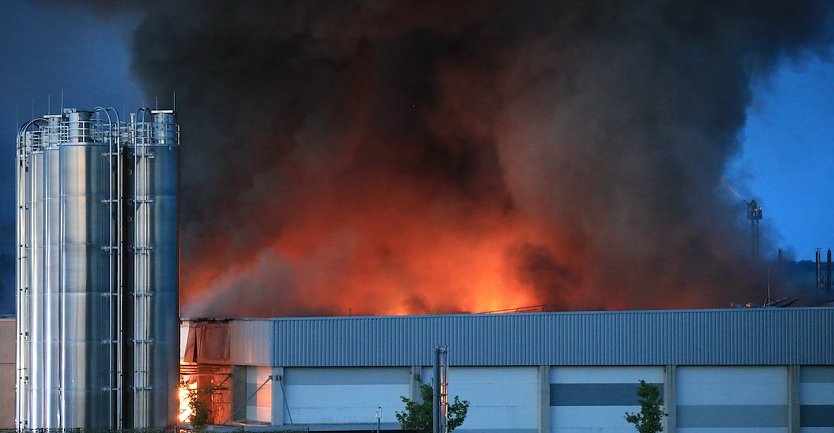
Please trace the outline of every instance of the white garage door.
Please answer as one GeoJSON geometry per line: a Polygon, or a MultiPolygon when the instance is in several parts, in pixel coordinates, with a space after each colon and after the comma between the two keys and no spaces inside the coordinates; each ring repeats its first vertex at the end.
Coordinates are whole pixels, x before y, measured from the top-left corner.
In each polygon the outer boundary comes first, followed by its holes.
{"type": "Polygon", "coordinates": [[[631,433],[635,431],[634,426],[626,422],[624,417],[626,412],[639,412],[637,390],[641,379],[658,386],[663,391],[663,367],[553,367],[551,371],[551,388],[550,417],[551,433],[631,433]]]}
{"type": "Polygon", "coordinates": [[[399,397],[409,395],[410,370],[406,368],[381,368],[284,368],[284,390],[285,395],[284,422],[288,424],[340,424],[359,423],[376,424],[376,414],[378,406],[382,408],[383,423],[395,422],[394,412],[403,410],[403,404],[399,397]]]}
{"type": "Polygon", "coordinates": [[[801,381],[800,386],[800,419],[801,433],[829,433],[834,431],[834,367],[801,367],[800,374],[801,381]]]}
{"type": "Polygon", "coordinates": [[[787,407],[787,367],[678,367],[677,372],[677,433],[787,433],[788,412],[787,407]]]}
{"type": "MultiPolygon", "coordinates": [[[[470,402],[469,410],[464,424],[454,431],[462,433],[537,433],[539,405],[538,367],[450,367],[449,372],[449,386],[450,404],[455,395],[470,402]]],[[[423,376],[427,383],[431,383],[432,369],[424,369],[423,376]]]]}

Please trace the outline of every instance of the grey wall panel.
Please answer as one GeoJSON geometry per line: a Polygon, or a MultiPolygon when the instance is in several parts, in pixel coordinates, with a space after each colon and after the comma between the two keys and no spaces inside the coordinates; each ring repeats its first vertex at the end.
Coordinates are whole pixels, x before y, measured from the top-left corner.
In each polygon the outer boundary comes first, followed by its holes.
{"type": "MultiPolygon", "coordinates": [[[[550,384],[551,406],[639,406],[639,398],[637,394],[640,384],[636,383],[569,383],[565,384],[550,384]]],[[[661,392],[661,405],[663,383],[653,383],[661,392]]]]}
{"type": "Polygon", "coordinates": [[[801,382],[820,383],[834,383],[834,367],[830,366],[825,367],[805,367],[800,370],[800,378],[801,382]]]}
{"type": "Polygon", "coordinates": [[[763,427],[785,427],[787,423],[787,407],[779,405],[702,405],[698,406],[678,406],[677,411],[678,422],[677,426],[681,428],[697,427],[716,428],[724,428],[731,427],[740,428],[763,427]]]}
{"type": "Polygon", "coordinates": [[[802,366],[800,370],[799,399],[799,423],[803,431],[811,432],[810,428],[819,428],[826,432],[834,431],[834,366],[802,366]]]}
{"type": "Polygon", "coordinates": [[[834,426],[834,405],[802,405],[800,408],[801,427],[829,427],[834,426]]]}
{"type": "Polygon", "coordinates": [[[230,355],[229,364],[234,365],[261,366],[271,366],[273,358],[273,325],[271,321],[265,320],[236,320],[229,323],[230,341],[230,355]]]}
{"type": "Polygon", "coordinates": [[[273,366],[395,366],[430,365],[432,349],[439,344],[449,345],[449,363],[459,366],[544,365],[830,365],[834,362],[834,308],[787,308],[783,309],[753,309],[545,313],[495,315],[455,315],[433,316],[287,318],[237,321],[232,323],[272,323],[275,343],[270,347],[263,332],[241,332],[234,339],[237,351],[262,354],[272,350],[273,366]]]}

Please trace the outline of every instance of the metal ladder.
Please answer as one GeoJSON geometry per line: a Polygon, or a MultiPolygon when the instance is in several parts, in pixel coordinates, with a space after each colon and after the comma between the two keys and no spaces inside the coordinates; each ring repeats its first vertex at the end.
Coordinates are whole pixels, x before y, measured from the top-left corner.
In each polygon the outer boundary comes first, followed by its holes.
{"type": "Polygon", "coordinates": [[[133,196],[134,218],[133,230],[134,240],[133,250],[134,268],[133,302],[134,306],[134,379],[133,383],[134,409],[134,428],[143,428],[149,426],[149,392],[152,388],[149,381],[150,349],[154,343],[151,333],[150,318],[154,293],[149,276],[151,257],[153,248],[150,237],[151,207],[153,200],[149,195],[149,166],[154,155],[148,148],[152,139],[149,124],[145,119],[146,109],[142,109],[142,120],[135,119],[133,123],[134,129],[134,156],[133,160],[134,186],[133,196]]]}

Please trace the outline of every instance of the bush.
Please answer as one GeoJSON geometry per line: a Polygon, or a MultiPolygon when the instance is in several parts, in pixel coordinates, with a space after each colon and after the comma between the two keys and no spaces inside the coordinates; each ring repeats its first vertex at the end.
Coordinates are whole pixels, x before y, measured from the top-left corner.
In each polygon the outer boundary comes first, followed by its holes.
{"type": "Polygon", "coordinates": [[[646,383],[644,380],[640,380],[640,386],[636,394],[641,397],[639,401],[641,408],[640,413],[630,413],[626,412],[625,417],[626,421],[635,425],[636,430],[640,433],[659,433],[663,431],[662,421],[663,417],[669,415],[662,411],[660,407],[661,403],[660,391],[656,385],[646,383]]]}
{"type": "MultiPolygon", "coordinates": [[[[405,404],[405,410],[402,412],[396,412],[396,417],[403,430],[406,430],[423,433],[432,433],[432,426],[433,416],[432,412],[433,390],[431,385],[425,384],[420,386],[422,402],[418,402],[402,396],[401,399],[405,404]]],[[[450,432],[462,425],[468,412],[469,402],[461,399],[455,395],[453,403],[448,405],[448,419],[447,424],[450,432]]]]}

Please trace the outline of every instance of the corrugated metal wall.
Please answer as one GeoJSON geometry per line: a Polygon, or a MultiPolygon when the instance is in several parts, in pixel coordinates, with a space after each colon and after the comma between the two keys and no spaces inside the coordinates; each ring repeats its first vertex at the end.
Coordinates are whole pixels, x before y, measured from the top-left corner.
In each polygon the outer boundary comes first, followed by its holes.
{"type": "Polygon", "coordinates": [[[232,322],[234,328],[253,332],[235,332],[235,352],[244,352],[248,361],[272,358],[274,366],[395,366],[430,365],[432,349],[439,344],[449,345],[450,364],[460,366],[589,365],[834,365],[834,308],[788,308],[784,309],[754,309],[546,313],[493,315],[455,315],[433,316],[284,318],[232,322]],[[273,345],[263,340],[269,336],[262,326],[272,323],[273,345]]]}

